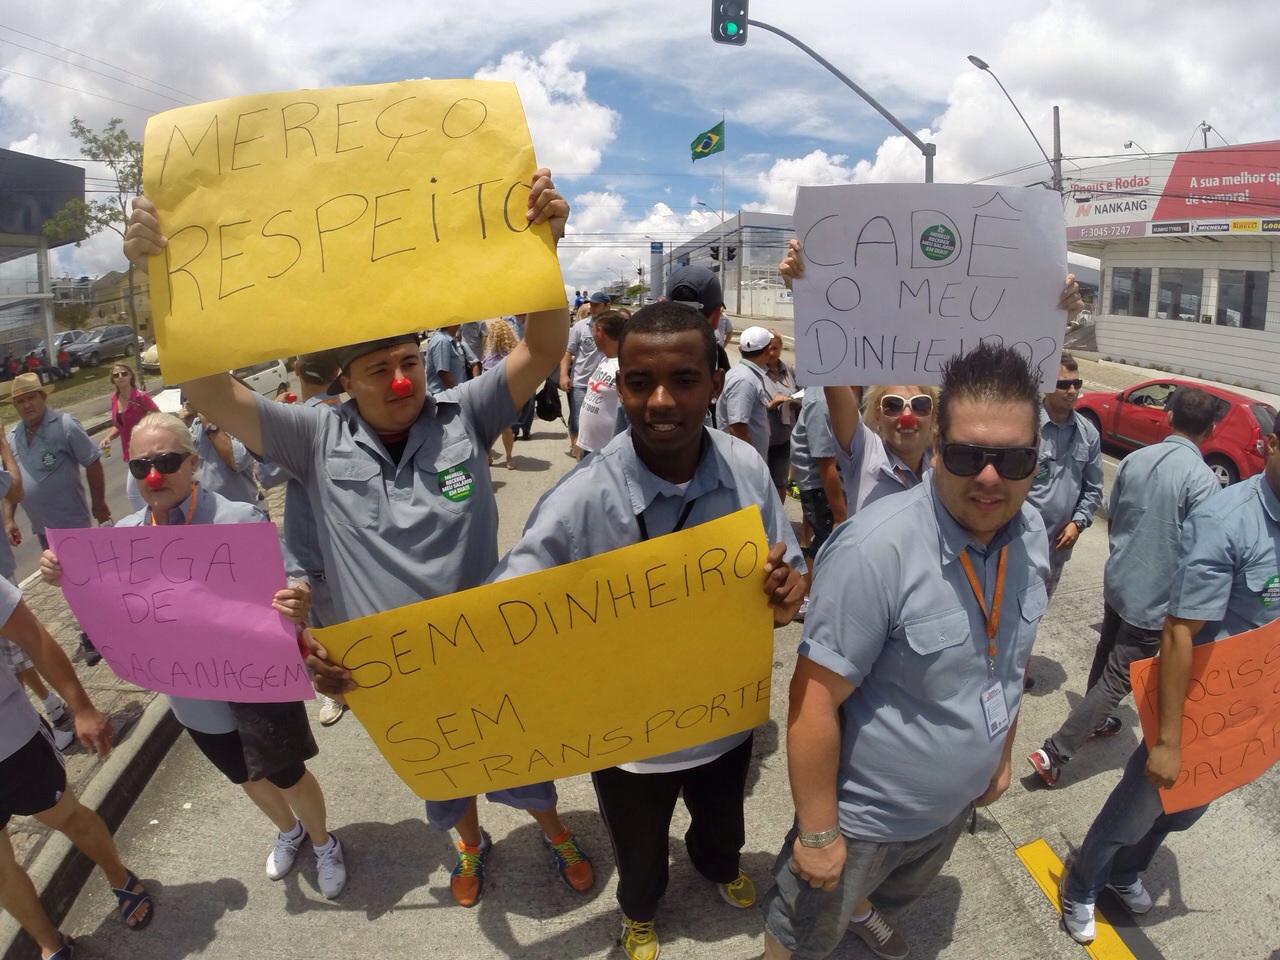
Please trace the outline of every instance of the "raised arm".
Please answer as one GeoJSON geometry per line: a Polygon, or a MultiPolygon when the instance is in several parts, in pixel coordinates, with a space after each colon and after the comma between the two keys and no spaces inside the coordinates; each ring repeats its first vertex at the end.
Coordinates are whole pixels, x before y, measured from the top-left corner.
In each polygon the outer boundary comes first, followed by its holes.
{"type": "MultiPolygon", "coordinates": [[[[562,306],[554,309],[528,315],[524,337],[505,359],[508,386],[514,406],[518,409],[531,397],[565,354],[569,328],[568,309],[562,306]]],[[[555,190],[550,171],[545,167],[534,172],[526,216],[532,223],[549,223],[553,241],[557,246],[563,236],[569,212],[568,202],[555,190]]]]}
{"type": "MultiPolygon", "coordinates": [[[[262,447],[260,421],[255,404],[253,392],[225,372],[183,383],[180,385],[193,406],[214,422],[227,429],[252,451],[261,455],[262,447]]],[[[154,205],[144,197],[135,197],[132,202],[132,213],[125,233],[124,253],[135,266],[146,269],[148,257],[161,254],[168,242],[161,230],[154,205]]]]}

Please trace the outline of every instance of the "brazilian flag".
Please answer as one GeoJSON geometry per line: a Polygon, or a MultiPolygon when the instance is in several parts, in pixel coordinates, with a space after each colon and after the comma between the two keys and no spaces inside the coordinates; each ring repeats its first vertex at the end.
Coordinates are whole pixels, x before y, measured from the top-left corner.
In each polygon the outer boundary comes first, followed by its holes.
{"type": "Polygon", "coordinates": [[[725,138],[724,121],[721,122],[709,130],[697,136],[691,143],[692,160],[696,162],[696,160],[723,151],[725,147],[724,138],[725,138]]]}

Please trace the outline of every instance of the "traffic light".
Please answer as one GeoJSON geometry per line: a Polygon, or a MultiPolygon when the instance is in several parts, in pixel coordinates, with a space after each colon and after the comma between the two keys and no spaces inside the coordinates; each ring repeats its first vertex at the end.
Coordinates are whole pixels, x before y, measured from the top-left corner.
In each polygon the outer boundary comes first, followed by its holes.
{"type": "Polygon", "coordinates": [[[736,255],[737,247],[735,246],[729,246],[726,248],[727,252],[727,260],[732,261],[735,259],[736,255]]]}
{"type": "Polygon", "coordinates": [[[711,246],[710,249],[711,257],[713,260],[720,261],[720,246],[711,246]]]}
{"type": "Polygon", "coordinates": [[[712,35],[715,42],[733,45],[745,45],[747,38],[748,16],[748,0],[712,0],[712,35]]]}

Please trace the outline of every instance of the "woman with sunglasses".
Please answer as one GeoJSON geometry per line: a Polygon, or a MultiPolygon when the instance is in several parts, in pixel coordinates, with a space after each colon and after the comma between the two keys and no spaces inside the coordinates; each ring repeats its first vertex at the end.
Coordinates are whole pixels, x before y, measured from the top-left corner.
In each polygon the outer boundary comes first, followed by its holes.
{"type": "MultiPolygon", "coordinates": [[[[111,368],[110,377],[113,388],[111,399],[111,429],[99,444],[103,454],[108,456],[112,443],[116,438],[120,438],[123,459],[128,462],[130,455],[130,438],[135,427],[147,414],[158,411],[158,407],[149,394],[137,388],[133,371],[125,363],[115,363],[111,368]]],[[[145,505],[136,480],[126,473],[125,482],[126,492],[133,511],[141,510],[145,505]]]]}
{"type": "MultiPolygon", "coordinates": [[[[279,830],[265,864],[268,878],[281,880],[291,869],[304,840],[310,839],[316,857],[318,888],[328,900],[339,896],[346,882],[343,846],[327,829],[325,796],[305,762],[319,753],[302,702],[246,704],[168,696],[173,713],[206,758],[233,783],[237,784],[279,830]]],[[[146,508],[119,521],[117,526],[260,522],[268,519],[256,506],[226,499],[195,482],[198,455],[189,430],[176,416],[157,412],[142,419],[133,429],[129,473],[140,481],[146,508]]],[[[311,594],[307,586],[292,586],[275,593],[272,606],[293,623],[305,626],[311,594]]],[[[53,551],[45,550],[40,561],[42,578],[58,586],[62,570],[53,551]]]]}

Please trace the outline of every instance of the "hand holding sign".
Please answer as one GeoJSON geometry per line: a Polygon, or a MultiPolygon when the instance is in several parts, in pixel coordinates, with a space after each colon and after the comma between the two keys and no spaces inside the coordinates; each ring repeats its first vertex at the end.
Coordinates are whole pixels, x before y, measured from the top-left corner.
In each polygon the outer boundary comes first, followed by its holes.
{"type": "Polygon", "coordinates": [[[1066,262],[1060,197],[1041,189],[908,184],[802,187],[798,193],[794,220],[799,239],[779,268],[795,289],[797,330],[797,370],[805,382],[816,384],[934,383],[939,379],[942,361],[992,338],[1022,349],[1047,382],[1055,372],[1065,324],[1054,308],[1066,262]]]}
{"type": "Polygon", "coordinates": [[[149,256],[161,356],[170,378],[183,381],[252,361],[496,315],[563,307],[563,288],[554,251],[569,210],[543,170],[528,179],[536,165],[517,94],[512,84],[475,81],[417,81],[404,83],[247,97],[173,110],[150,119],[145,140],[145,191],[154,208],[138,203],[125,238],[129,258],[149,256]],[[419,291],[434,291],[425,306],[419,291]]]}

